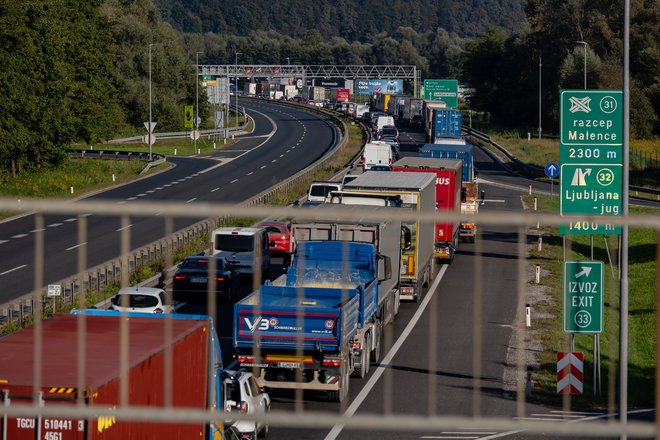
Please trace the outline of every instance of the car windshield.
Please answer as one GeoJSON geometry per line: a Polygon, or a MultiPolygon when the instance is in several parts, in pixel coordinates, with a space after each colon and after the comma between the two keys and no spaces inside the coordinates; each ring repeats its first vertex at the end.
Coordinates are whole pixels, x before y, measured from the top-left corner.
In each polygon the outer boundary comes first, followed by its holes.
{"type": "Polygon", "coordinates": [[[339,189],[338,186],[322,185],[312,185],[311,189],[310,190],[310,195],[313,196],[321,196],[325,197],[330,191],[334,191],[339,189]]]}
{"type": "Polygon", "coordinates": [[[226,394],[225,394],[228,400],[231,400],[237,403],[241,401],[240,383],[238,381],[230,380],[226,380],[225,383],[226,389],[225,387],[226,394]]]}
{"type": "Polygon", "coordinates": [[[249,252],[254,250],[253,241],[253,237],[249,235],[229,235],[221,234],[216,236],[215,248],[219,250],[231,252],[249,252]]]}
{"type": "Polygon", "coordinates": [[[136,294],[118,294],[112,299],[113,304],[121,307],[125,306],[133,308],[143,308],[154,307],[158,305],[158,299],[155,297],[150,295],[136,294]]]}
{"type": "MultiPolygon", "coordinates": [[[[210,261],[206,258],[202,259],[185,259],[181,265],[181,268],[188,269],[192,269],[207,270],[210,261]]],[[[224,265],[222,260],[216,258],[217,264],[217,269],[222,270],[224,265]]]]}
{"type": "Polygon", "coordinates": [[[264,227],[268,233],[284,234],[286,232],[283,226],[269,225],[265,226],[264,227]]]}

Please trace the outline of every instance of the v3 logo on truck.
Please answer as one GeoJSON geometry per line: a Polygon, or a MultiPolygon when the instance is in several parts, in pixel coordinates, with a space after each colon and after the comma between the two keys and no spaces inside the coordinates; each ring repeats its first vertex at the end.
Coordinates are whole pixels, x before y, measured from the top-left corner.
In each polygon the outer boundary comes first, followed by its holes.
{"type": "Polygon", "coordinates": [[[252,321],[245,316],[244,321],[248,328],[251,333],[254,333],[257,329],[262,330],[269,330],[269,322],[266,318],[262,318],[262,316],[259,316],[252,321]]]}

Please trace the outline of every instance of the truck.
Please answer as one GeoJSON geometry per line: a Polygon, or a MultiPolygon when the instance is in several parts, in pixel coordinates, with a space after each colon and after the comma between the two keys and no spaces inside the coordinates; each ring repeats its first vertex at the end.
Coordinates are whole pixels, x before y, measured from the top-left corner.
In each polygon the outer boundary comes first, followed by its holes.
{"type": "Polygon", "coordinates": [[[432,121],[429,128],[427,142],[434,143],[447,138],[461,138],[461,114],[459,110],[447,108],[434,108],[432,111],[432,121]]]}
{"type": "Polygon", "coordinates": [[[345,201],[350,203],[343,208],[352,214],[343,219],[338,219],[333,206],[329,204],[316,207],[308,216],[297,216],[292,219],[292,234],[298,242],[313,241],[332,241],[369,243],[375,245],[378,253],[389,258],[390,264],[390,272],[395,275],[379,283],[378,290],[378,325],[376,335],[372,339],[372,357],[375,362],[379,361],[380,347],[380,325],[388,325],[398,313],[399,303],[398,278],[401,248],[400,243],[402,238],[410,243],[410,232],[403,228],[400,220],[391,219],[389,213],[393,208],[389,208],[370,205],[374,198],[367,195],[361,198],[367,200],[361,204],[358,197],[350,197],[344,198],[341,191],[336,191],[328,198],[337,204],[341,204],[345,201]],[[370,220],[359,217],[366,210],[376,213],[381,213],[384,220],[370,220]]]}
{"type": "MultiPolygon", "coordinates": [[[[459,213],[461,209],[461,189],[462,161],[457,159],[445,159],[413,157],[409,156],[401,159],[393,164],[392,172],[434,172],[436,176],[435,186],[436,190],[436,212],[448,212],[459,213]]],[[[459,233],[460,221],[450,222],[439,221],[435,223],[434,242],[434,255],[436,259],[444,261],[453,262],[454,255],[459,246],[459,233]]]]}
{"type": "MultiPolygon", "coordinates": [[[[471,215],[477,214],[479,205],[479,194],[477,176],[476,170],[474,166],[473,151],[473,146],[462,138],[460,139],[445,139],[439,144],[426,144],[419,149],[420,157],[454,159],[460,159],[463,163],[463,167],[461,177],[461,213],[471,215]]],[[[459,235],[463,241],[474,243],[477,233],[477,225],[472,221],[462,221],[460,226],[459,235]]]]}
{"type": "Polygon", "coordinates": [[[423,99],[419,98],[415,98],[408,96],[397,98],[397,109],[399,122],[409,127],[413,127],[421,121],[423,103],[423,99]]]}
{"type": "Polygon", "coordinates": [[[370,243],[327,241],[307,241],[298,243],[291,268],[272,284],[268,283],[235,304],[232,340],[238,365],[255,370],[258,384],[273,389],[295,389],[324,391],[331,401],[342,402],[348,395],[350,374],[363,376],[369,368],[369,356],[374,338],[379,330],[378,305],[379,282],[391,277],[389,257],[379,255],[375,245],[370,243]]]}
{"type": "Polygon", "coordinates": [[[0,432],[3,440],[51,439],[64,440],[100,439],[109,440],[188,438],[222,439],[224,411],[224,402],[221,389],[223,364],[218,340],[212,319],[202,315],[167,315],[91,310],[56,316],[42,321],[40,334],[42,350],[40,364],[42,368],[38,389],[34,388],[34,346],[37,335],[35,327],[28,327],[0,339],[0,407],[50,408],[60,406],[70,409],[80,404],[85,408],[108,410],[121,407],[122,379],[128,379],[127,403],[132,406],[143,406],[154,410],[166,408],[166,388],[171,387],[171,405],[173,409],[182,408],[204,411],[218,411],[218,420],[211,423],[126,420],[107,415],[71,418],[56,416],[5,416],[0,419],[0,432]],[[82,376],[82,384],[78,382],[78,334],[80,313],[85,313],[85,369],[82,376]],[[124,331],[129,335],[130,347],[124,358],[118,346],[124,331]],[[171,377],[166,374],[168,359],[171,359],[171,377]],[[167,328],[172,338],[163,339],[167,328]],[[122,373],[122,361],[126,362],[126,371],[122,373]]]}
{"type": "Polygon", "coordinates": [[[423,103],[422,112],[425,135],[426,142],[432,142],[433,137],[432,136],[434,117],[434,111],[437,109],[443,109],[447,108],[446,103],[442,101],[434,101],[424,100],[423,103]]]}
{"type": "MultiPolygon", "coordinates": [[[[415,213],[432,213],[435,209],[435,173],[396,173],[385,171],[369,171],[348,183],[341,189],[344,194],[355,192],[359,193],[400,196],[402,200],[402,209],[407,209],[415,213]]],[[[414,219],[408,219],[402,222],[402,226],[410,230],[411,238],[409,243],[401,242],[401,258],[399,280],[399,295],[401,299],[417,302],[421,300],[424,286],[429,284],[433,277],[434,264],[433,251],[433,244],[434,224],[430,222],[421,222],[414,219]]]]}
{"type": "Polygon", "coordinates": [[[348,89],[336,89],[334,99],[335,97],[335,102],[350,102],[350,90],[348,89]]]}
{"type": "Polygon", "coordinates": [[[322,102],[325,98],[325,88],[317,86],[304,86],[302,93],[303,97],[308,98],[306,99],[322,102]]]}

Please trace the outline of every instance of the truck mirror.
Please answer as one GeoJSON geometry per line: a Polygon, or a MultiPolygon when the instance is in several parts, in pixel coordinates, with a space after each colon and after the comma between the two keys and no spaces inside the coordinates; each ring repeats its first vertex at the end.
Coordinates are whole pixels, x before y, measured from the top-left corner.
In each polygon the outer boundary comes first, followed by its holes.
{"type": "Polygon", "coordinates": [[[402,226],[402,249],[404,250],[408,250],[411,248],[412,240],[412,233],[409,227],[405,226],[402,226]]]}
{"type": "Polygon", "coordinates": [[[383,256],[379,255],[378,258],[378,281],[380,282],[391,279],[392,275],[391,266],[391,258],[387,256],[383,256]]]}

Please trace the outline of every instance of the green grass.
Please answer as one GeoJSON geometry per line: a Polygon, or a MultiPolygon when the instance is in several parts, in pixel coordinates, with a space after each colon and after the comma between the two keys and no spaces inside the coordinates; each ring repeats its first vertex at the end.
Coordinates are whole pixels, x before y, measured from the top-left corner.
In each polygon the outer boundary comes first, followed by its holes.
{"type": "MultiPolygon", "coordinates": [[[[633,406],[647,406],[654,405],[653,389],[656,358],[655,347],[655,332],[656,253],[657,239],[655,230],[631,228],[629,239],[629,272],[629,403],[633,406]]],[[[534,326],[541,338],[545,349],[539,354],[540,370],[535,372],[534,399],[560,404],[562,399],[556,393],[556,351],[569,351],[569,336],[562,331],[563,243],[555,227],[543,227],[543,247],[540,253],[535,246],[531,253],[531,262],[550,272],[541,279],[541,284],[548,287],[548,301],[533,305],[536,312],[546,314],[551,317],[534,319],[534,326]]],[[[573,396],[573,400],[577,405],[592,406],[606,406],[608,401],[614,401],[618,387],[610,391],[608,385],[611,378],[615,384],[618,377],[619,283],[617,276],[618,262],[614,264],[615,274],[613,278],[604,236],[594,236],[594,259],[605,261],[604,314],[604,330],[600,337],[601,349],[602,396],[595,398],[593,394],[593,336],[577,334],[575,338],[575,349],[585,354],[585,393],[581,396],[573,396]]],[[[569,243],[570,249],[567,253],[567,260],[590,260],[590,236],[571,236],[569,243]]],[[[537,196],[539,211],[558,212],[558,197],[537,196]]],[[[608,236],[609,255],[616,259],[618,255],[618,240],[616,236],[608,236]]],[[[656,215],[660,214],[658,209],[631,207],[631,214],[656,215]]],[[[524,196],[527,206],[533,207],[533,196],[524,196]]]]}

